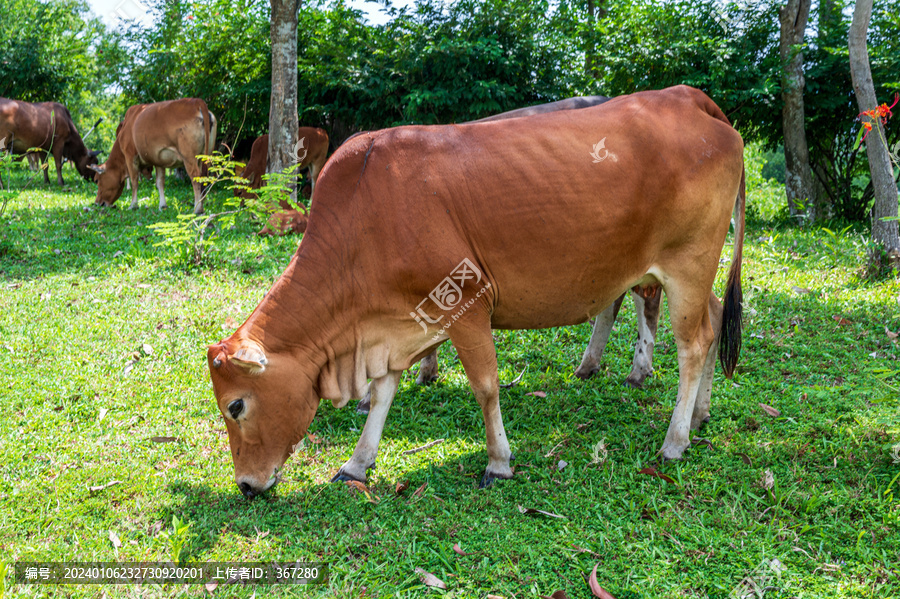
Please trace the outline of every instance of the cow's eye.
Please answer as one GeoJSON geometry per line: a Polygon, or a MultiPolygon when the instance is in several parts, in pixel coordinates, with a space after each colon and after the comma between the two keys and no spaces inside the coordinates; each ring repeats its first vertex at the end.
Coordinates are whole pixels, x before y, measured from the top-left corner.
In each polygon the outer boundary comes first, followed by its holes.
{"type": "Polygon", "coordinates": [[[232,418],[237,419],[239,415],[243,412],[244,408],[244,402],[241,398],[230,403],[228,406],[229,413],[231,414],[232,418]]]}

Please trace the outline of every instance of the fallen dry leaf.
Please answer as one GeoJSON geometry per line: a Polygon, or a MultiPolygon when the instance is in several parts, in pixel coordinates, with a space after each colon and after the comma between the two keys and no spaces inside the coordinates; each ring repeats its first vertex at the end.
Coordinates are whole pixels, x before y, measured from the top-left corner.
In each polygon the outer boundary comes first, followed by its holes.
{"type": "Polygon", "coordinates": [[[598,584],[596,573],[599,563],[594,566],[594,567],[589,578],[588,583],[591,591],[594,596],[600,599],[614,599],[616,598],[598,584]]]}
{"type": "Polygon", "coordinates": [[[408,481],[403,481],[405,482],[400,482],[396,484],[395,489],[395,493],[399,495],[400,494],[407,490],[409,485],[408,481]]]}
{"type": "Polygon", "coordinates": [[[212,593],[213,593],[218,586],[218,582],[214,581],[210,581],[212,582],[209,582],[204,585],[207,592],[212,593]]]}
{"type": "Polygon", "coordinates": [[[98,422],[102,422],[108,412],[108,408],[101,408],[98,413],[98,422]]]}
{"type": "Polygon", "coordinates": [[[886,325],[885,328],[885,332],[887,336],[890,340],[895,341],[900,337],[900,333],[895,333],[891,331],[890,330],[886,325]]]}
{"type": "Polygon", "coordinates": [[[746,464],[752,466],[752,461],[750,457],[746,454],[744,453],[737,453],[738,456],[741,457],[742,461],[746,464]]]}
{"type": "Polygon", "coordinates": [[[844,326],[852,324],[852,322],[846,319],[839,315],[834,315],[833,318],[840,326],[844,326]]]}
{"type": "Polygon", "coordinates": [[[638,471],[639,473],[660,478],[671,484],[676,484],[674,480],[669,476],[659,472],[653,467],[646,467],[638,471]]]}
{"type": "Polygon", "coordinates": [[[562,471],[568,464],[568,463],[562,460],[559,460],[557,466],[558,471],[562,471]]]}
{"type": "Polygon", "coordinates": [[[780,411],[768,405],[763,403],[759,403],[759,406],[769,415],[773,417],[778,417],[781,415],[780,411]]]}
{"type": "Polygon", "coordinates": [[[762,477],[761,481],[761,485],[767,490],[771,490],[774,485],[774,476],[771,470],[765,470],[762,477]]]}
{"type": "Polygon", "coordinates": [[[360,481],[345,481],[345,484],[350,488],[354,490],[363,494],[369,502],[373,503],[377,503],[378,498],[373,495],[367,487],[367,486],[360,481]]]}
{"type": "Polygon", "coordinates": [[[427,482],[421,485],[413,494],[415,496],[420,496],[427,486],[427,482]]]}
{"type": "Polygon", "coordinates": [[[546,398],[547,394],[545,392],[541,391],[536,391],[532,392],[529,392],[524,395],[530,395],[536,397],[542,398],[546,398]]]}
{"type": "Polygon", "coordinates": [[[317,445],[322,443],[321,439],[316,435],[312,433],[307,433],[308,438],[311,443],[317,445]]]}
{"type": "Polygon", "coordinates": [[[461,556],[464,556],[473,555],[474,553],[465,552],[460,548],[459,543],[455,543],[453,547],[454,552],[461,556]]]}
{"type": "Polygon", "coordinates": [[[121,481],[117,480],[113,480],[103,485],[89,487],[89,490],[91,493],[100,491],[117,484],[121,484],[121,481]]]}
{"type": "Polygon", "coordinates": [[[799,295],[807,294],[812,293],[810,289],[804,287],[792,286],[791,289],[793,292],[799,295]]]}
{"type": "Polygon", "coordinates": [[[142,347],[143,352],[148,356],[153,354],[153,348],[150,344],[144,343],[142,347]]]}
{"type": "Polygon", "coordinates": [[[171,443],[177,441],[177,437],[167,436],[155,436],[150,438],[151,441],[155,443],[171,443]]]}
{"type": "Polygon", "coordinates": [[[237,328],[237,324],[232,317],[227,317],[223,325],[222,324],[222,329],[229,330],[237,328]]]}
{"type": "Polygon", "coordinates": [[[417,567],[414,571],[420,575],[420,579],[426,586],[439,588],[441,589],[445,589],[447,588],[445,583],[434,575],[426,571],[421,568],[417,567]]]}
{"type": "Polygon", "coordinates": [[[532,508],[523,508],[522,506],[518,506],[519,511],[523,514],[528,515],[543,515],[555,518],[566,519],[566,517],[564,516],[545,511],[532,508]]]}
{"type": "Polygon", "coordinates": [[[112,529],[109,533],[108,537],[111,542],[115,548],[119,548],[122,544],[118,536],[112,529]]]}
{"type": "Polygon", "coordinates": [[[558,590],[549,596],[543,595],[539,595],[543,599],[568,599],[568,598],[564,590],[558,590]]]}

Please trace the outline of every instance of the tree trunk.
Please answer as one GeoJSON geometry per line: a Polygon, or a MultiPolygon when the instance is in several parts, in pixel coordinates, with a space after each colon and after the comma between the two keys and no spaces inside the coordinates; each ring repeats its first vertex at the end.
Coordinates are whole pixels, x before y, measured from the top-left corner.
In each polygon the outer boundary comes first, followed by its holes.
{"type": "MultiPolygon", "coordinates": [[[[871,174],[874,193],[874,205],[872,211],[872,236],[875,242],[889,254],[895,254],[900,248],[900,236],[898,236],[898,222],[894,220],[885,221],[884,218],[896,218],[898,214],[898,190],[893,178],[893,170],[886,145],[884,130],[879,120],[876,119],[865,143],[871,174]]],[[[854,10],[848,38],[850,64],[852,81],[860,113],[876,108],[877,104],[867,48],[867,34],[874,0],[857,0],[854,10]]]]}
{"type": "Polygon", "coordinates": [[[803,53],[794,47],[802,43],[810,9],[811,0],[788,0],[786,5],[779,9],[780,31],[780,54],[783,67],[782,84],[782,97],[784,104],[782,115],[786,170],[785,178],[787,198],[791,216],[800,216],[805,209],[807,217],[814,218],[815,184],[809,162],[809,155],[805,130],[805,113],[803,96],[805,84],[803,69],[803,53]]]}
{"type": "MultiPolygon", "coordinates": [[[[282,172],[297,162],[295,149],[298,131],[297,83],[298,71],[297,46],[298,11],[302,0],[270,0],[271,13],[272,82],[269,127],[268,172],[282,172]]],[[[296,201],[296,186],[293,186],[292,200],[296,201]]]]}

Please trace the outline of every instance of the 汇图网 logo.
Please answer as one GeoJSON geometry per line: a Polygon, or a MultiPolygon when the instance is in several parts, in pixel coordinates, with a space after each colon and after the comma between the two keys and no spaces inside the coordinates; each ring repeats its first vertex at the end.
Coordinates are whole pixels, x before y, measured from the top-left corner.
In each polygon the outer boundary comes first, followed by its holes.
{"type": "MultiPolygon", "coordinates": [[[[469,258],[464,258],[452,271],[449,276],[445,277],[416,307],[416,311],[409,313],[426,332],[428,331],[427,324],[439,324],[446,316],[442,314],[436,318],[432,318],[425,309],[424,304],[430,300],[439,310],[446,312],[456,309],[462,301],[463,289],[467,284],[472,285],[480,283],[482,279],[482,272],[469,258]]],[[[476,296],[464,304],[459,312],[450,316],[453,321],[459,318],[466,309],[473,304],[476,298],[481,296],[486,289],[490,287],[490,283],[486,283],[475,295],[476,296]]],[[[452,323],[446,322],[437,336],[443,334],[452,323]]]]}

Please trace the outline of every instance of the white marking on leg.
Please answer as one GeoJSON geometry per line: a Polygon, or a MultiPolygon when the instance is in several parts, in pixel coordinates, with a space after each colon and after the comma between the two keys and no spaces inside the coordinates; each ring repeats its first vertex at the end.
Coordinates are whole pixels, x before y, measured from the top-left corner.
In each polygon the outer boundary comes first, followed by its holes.
{"type": "Polygon", "coordinates": [[[156,186],[158,191],[159,197],[159,209],[162,210],[167,207],[164,189],[165,173],[165,167],[156,167],[156,186]]]}
{"type": "Polygon", "coordinates": [[[383,429],[389,409],[396,392],[402,372],[395,371],[372,381],[370,386],[371,398],[369,414],[358,442],[352,456],[341,468],[339,472],[355,480],[364,481],[366,477],[366,470],[375,463],[379,444],[383,429]]]}
{"type": "Polygon", "coordinates": [[[580,378],[588,378],[599,370],[599,363],[612,330],[618,310],[615,302],[597,315],[589,342],[585,350],[580,364],[575,373],[580,378]]]}

